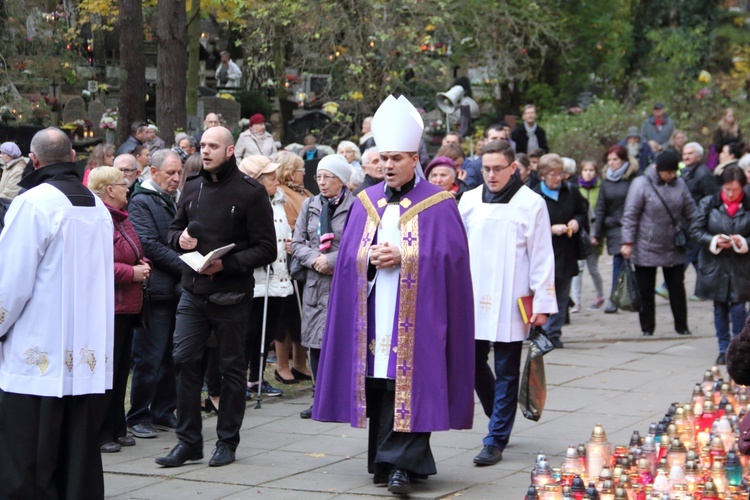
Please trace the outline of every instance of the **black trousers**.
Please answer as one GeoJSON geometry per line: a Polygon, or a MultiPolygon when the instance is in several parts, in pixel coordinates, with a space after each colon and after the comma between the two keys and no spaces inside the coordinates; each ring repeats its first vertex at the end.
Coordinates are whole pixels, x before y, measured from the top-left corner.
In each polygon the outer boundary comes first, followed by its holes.
{"type": "Polygon", "coordinates": [[[55,397],[45,397],[17,394],[0,391],[0,499],[104,499],[104,485],[98,431],[100,427],[100,415],[92,400],[94,395],[55,397]]]}
{"type": "MultiPolygon", "coordinates": [[[[682,332],[688,329],[686,295],[684,283],[685,264],[662,268],[669,295],[670,305],[674,320],[675,331],[682,332]]],[[[656,267],[635,266],[635,274],[641,301],[641,308],[639,315],[641,331],[653,333],[655,329],[655,291],[656,267]]]]}
{"type": "Polygon", "coordinates": [[[425,432],[398,432],[393,430],[395,395],[395,381],[391,380],[367,378],[366,385],[367,416],[370,420],[368,446],[368,472],[380,477],[387,476],[394,467],[401,468],[412,474],[425,475],[436,475],[436,466],[429,442],[431,433],[425,432]]]}
{"type": "Polygon", "coordinates": [[[248,295],[235,305],[217,305],[210,302],[208,296],[192,294],[184,291],[178,304],[174,340],[174,360],[177,386],[178,440],[194,449],[201,449],[203,444],[201,412],[202,360],[208,337],[212,331],[216,334],[221,380],[220,404],[221,410],[218,415],[217,426],[218,444],[225,444],[234,450],[239,443],[241,426],[245,411],[245,339],[252,301],[248,295]]]}
{"type": "Polygon", "coordinates": [[[102,394],[92,396],[94,404],[100,415],[101,426],[99,430],[99,445],[114,442],[119,438],[126,436],[127,430],[124,405],[127,389],[127,385],[131,364],[131,358],[134,328],[139,324],[140,315],[132,314],[115,314],[114,329],[113,364],[113,388],[102,394]]]}

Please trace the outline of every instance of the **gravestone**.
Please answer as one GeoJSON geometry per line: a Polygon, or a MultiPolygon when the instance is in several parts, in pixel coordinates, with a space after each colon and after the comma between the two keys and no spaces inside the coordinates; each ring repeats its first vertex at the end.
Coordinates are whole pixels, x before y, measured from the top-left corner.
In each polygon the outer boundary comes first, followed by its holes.
{"type": "Polygon", "coordinates": [[[72,122],[78,119],[87,119],[86,106],[84,100],[80,97],[76,96],[68,100],[62,110],[62,121],[64,124],[72,122]]]}
{"type": "Polygon", "coordinates": [[[197,115],[201,118],[202,122],[205,118],[206,114],[213,112],[219,114],[221,119],[230,130],[236,127],[241,117],[241,106],[238,102],[228,99],[213,97],[200,97],[198,101],[197,115]]]}
{"type": "Polygon", "coordinates": [[[106,110],[104,104],[98,101],[94,101],[89,104],[88,113],[88,118],[93,124],[93,129],[96,137],[103,137],[105,134],[105,130],[99,127],[99,123],[103,114],[106,110]]]}

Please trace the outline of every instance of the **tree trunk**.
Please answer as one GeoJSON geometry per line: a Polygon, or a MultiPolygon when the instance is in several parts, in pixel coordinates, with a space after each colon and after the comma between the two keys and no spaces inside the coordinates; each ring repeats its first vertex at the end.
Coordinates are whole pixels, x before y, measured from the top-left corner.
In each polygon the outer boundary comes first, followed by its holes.
{"type": "Polygon", "coordinates": [[[121,83],[118,106],[119,110],[119,116],[117,130],[119,143],[123,142],[130,134],[130,125],[137,120],[145,121],[146,116],[145,109],[146,82],[145,73],[145,62],[143,45],[144,35],[143,26],[142,5],[140,0],[118,0],[119,16],[119,38],[121,69],[125,76],[121,83]]]}
{"type": "Polygon", "coordinates": [[[200,38],[201,34],[200,19],[200,0],[191,0],[188,18],[188,60],[187,83],[187,111],[188,115],[193,116],[197,114],[197,109],[200,79],[200,38]]]}
{"type": "Polygon", "coordinates": [[[157,69],[158,79],[156,89],[156,117],[162,138],[170,145],[176,129],[185,129],[187,120],[186,115],[186,99],[187,47],[186,6],[182,0],[160,0],[158,4],[157,47],[157,69]]]}

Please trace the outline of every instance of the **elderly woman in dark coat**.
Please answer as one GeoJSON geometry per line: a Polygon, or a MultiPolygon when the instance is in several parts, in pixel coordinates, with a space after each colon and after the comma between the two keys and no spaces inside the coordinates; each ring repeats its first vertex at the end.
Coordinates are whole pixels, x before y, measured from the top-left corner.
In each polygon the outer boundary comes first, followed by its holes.
{"type": "Polygon", "coordinates": [[[696,215],[696,206],[685,182],[676,176],[679,160],[673,151],[664,151],[657,159],[655,166],[648,168],[643,175],[634,180],[627,195],[622,222],[622,245],[620,251],[624,258],[633,261],[641,302],[639,316],[642,334],[646,336],[652,336],[655,328],[655,314],[654,289],[657,266],[662,268],[668,290],[675,330],[682,335],[689,335],[684,277],[686,254],[686,246],[676,246],[675,239],[678,232],[685,230],[696,215]]]}
{"type": "Polygon", "coordinates": [[[558,313],[551,315],[544,327],[545,331],[557,348],[562,348],[563,344],[560,338],[569,303],[572,280],[579,272],[578,264],[580,245],[580,238],[578,234],[581,228],[589,229],[587,203],[577,189],[570,189],[567,183],[563,183],[563,161],[558,154],[547,154],[540,158],[538,170],[542,182],[533,190],[543,197],[547,205],[551,226],[553,248],[555,256],[555,289],[557,296],[558,313]]]}
{"type": "MultiPolygon", "coordinates": [[[[305,200],[301,207],[294,232],[291,246],[292,256],[308,269],[303,294],[302,345],[309,348],[312,373],[316,377],[332,280],[335,268],[340,241],[349,210],[353,201],[353,196],[346,186],[351,174],[351,168],[343,155],[327,155],[318,163],[316,180],[320,188],[320,194],[305,200]]],[[[312,414],[312,407],[300,413],[301,418],[310,418],[312,414]]]]}
{"type": "MultiPolygon", "coordinates": [[[[633,180],[638,175],[639,165],[637,161],[628,157],[627,149],[623,146],[616,145],[609,148],[606,153],[607,167],[602,176],[602,181],[595,211],[595,223],[592,229],[592,243],[595,247],[605,237],[607,246],[607,253],[613,256],[612,289],[613,290],[624,263],[624,259],[620,252],[622,242],[621,237],[622,216],[628,191],[633,180]]],[[[617,313],[617,308],[610,300],[604,308],[604,313],[617,313]]]]}
{"type": "Polygon", "coordinates": [[[698,213],[691,226],[691,235],[700,247],[697,288],[697,295],[714,300],[714,322],[719,348],[718,364],[724,364],[726,360],[726,351],[731,340],[730,329],[731,323],[732,336],[737,336],[744,326],[747,314],[745,303],[750,300],[750,256],[747,239],[750,235],[750,199],[744,195],[743,189],[747,182],[744,172],[738,166],[729,166],[721,173],[722,190],[718,193],[704,198],[699,204],[698,213]]]}

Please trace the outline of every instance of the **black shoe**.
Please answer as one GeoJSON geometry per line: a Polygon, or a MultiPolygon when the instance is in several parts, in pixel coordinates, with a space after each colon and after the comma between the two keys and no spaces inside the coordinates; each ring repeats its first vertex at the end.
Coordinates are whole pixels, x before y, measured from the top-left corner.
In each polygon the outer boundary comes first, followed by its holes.
{"type": "Polygon", "coordinates": [[[274,376],[277,381],[282,383],[286,385],[299,383],[299,381],[297,378],[287,379],[283,378],[279,373],[278,370],[274,370],[274,376]]]}
{"type": "Polygon", "coordinates": [[[688,329],[684,329],[686,330],[678,331],[676,332],[680,335],[692,335],[692,332],[688,329]]]}
{"type": "Polygon", "coordinates": [[[183,443],[178,443],[170,452],[167,456],[155,458],[155,462],[160,465],[167,467],[179,467],[183,465],[188,461],[197,461],[203,459],[203,453],[201,449],[192,449],[187,445],[183,443]]]}
{"type": "Polygon", "coordinates": [[[716,360],[715,364],[720,365],[725,365],[726,363],[726,357],[725,353],[721,352],[718,356],[716,360]]]}
{"type": "Polygon", "coordinates": [[[218,415],[218,410],[214,405],[209,395],[205,399],[204,403],[203,410],[206,413],[214,413],[218,415]]]}
{"type": "Polygon", "coordinates": [[[312,416],[313,407],[311,405],[309,408],[300,412],[300,418],[305,419],[310,419],[312,416]]]}
{"type": "Polygon", "coordinates": [[[294,368],[291,368],[291,371],[295,379],[303,381],[309,381],[313,380],[311,375],[307,375],[294,368]]]}
{"type": "Polygon", "coordinates": [[[112,453],[119,452],[121,449],[121,445],[118,443],[114,442],[110,442],[104,444],[100,446],[100,449],[101,453],[112,453]]]}
{"type": "Polygon", "coordinates": [[[126,435],[117,439],[116,442],[122,447],[128,447],[135,446],[136,443],[134,437],[130,435],[126,435]]]}
{"type": "Polygon", "coordinates": [[[399,468],[394,468],[390,475],[388,483],[388,491],[397,494],[408,495],[411,491],[411,487],[409,478],[407,472],[399,468]]]}
{"type": "Polygon", "coordinates": [[[653,332],[647,331],[643,331],[642,334],[642,336],[653,336],[653,332]]]}
{"type": "Polygon", "coordinates": [[[229,465],[235,461],[235,451],[225,444],[218,444],[216,449],[214,450],[213,455],[209,462],[209,466],[214,467],[229,465]]]}
{"type": "Polygon", "coordinates": [[[156,421],[152,424],[154,428],[159,430],[171,432],[175,432],[178,424],[177,418],[173,415],[169,415],[161,420],[156,421]]]}
{"type": "Polygon", "coordinates": [[[559,336],[554,336],[556,337],[550,337],[550,339],[555,348],[561,349],[565,347],[559,336]]]}
{"type": "Polygon", "coordinates": [[[494,465],[502,460],[502,450],[501,450],[495,446],[489,445],[485,445],[482,450],[473,460],[473,464],[480,466],[485,466],[494,465]]]}
{"type": "Polygon", "coordinates": [[[128,430],[136,437],[145,439],[157,437],[158,433],[151,423],[145,422],[143,423],[138,423],[130,426],[128,430]]]}
{"type": "Polygon", "coordinates": [[[389,482],[389,475],[383,472],[376,472],[373,476],[373,484],[378,485],[387,485],[389,482]]]}

